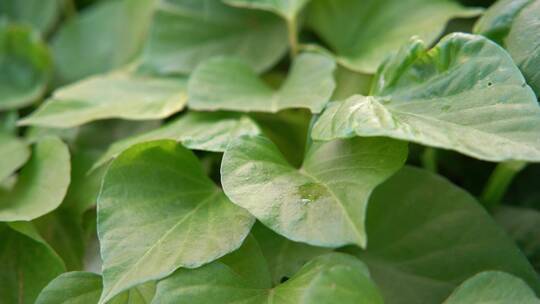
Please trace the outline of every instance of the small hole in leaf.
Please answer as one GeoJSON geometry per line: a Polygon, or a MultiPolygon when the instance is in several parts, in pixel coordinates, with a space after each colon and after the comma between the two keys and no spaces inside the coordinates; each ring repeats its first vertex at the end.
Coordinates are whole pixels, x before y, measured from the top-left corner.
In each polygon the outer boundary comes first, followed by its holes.
{"type": "Polygon", "coordinates": [[[283,283],[289,280],[289,277],[285,276],[284,276],[280,279],[280,283],[283,283]]]}
{"type": "Polygon", "coordinates": [[[492,82],[488,82],[487,86],[488,84],[488,88],[490,86],[492,86],[492,82]]]}

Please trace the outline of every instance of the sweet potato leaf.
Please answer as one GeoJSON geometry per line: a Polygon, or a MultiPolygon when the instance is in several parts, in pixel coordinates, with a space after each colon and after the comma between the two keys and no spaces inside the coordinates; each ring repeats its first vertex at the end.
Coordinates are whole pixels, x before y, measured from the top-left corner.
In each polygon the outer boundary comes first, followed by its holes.
{"type": "Polygon", "coordinates": [[[425,44],[415,39],[383,64],[375,77],[371,96],[356,95],[342,102],[335,102],[329,105],[313,128],[312,137],[317,140],[325,140],[358,136],[387,136],[441,148],[451,149],[482,160],[495,161],[515,160],[540,161],[540,107],[533,92],[510,57],[501,47],[481,36],[462,34],[453,34],[446,37],[431,50],[427,50],[425,44]]]}
{"type": "Polygon", "coordinates": [[[2,181],[11,175],[18,169],[25,164],[30,156],[30,150],[28,146],[25,141],[21,139],[11,135],[9,133],[0,131],[0,182],[2,181]]]}
{"type": "Polygon", "coordinates": [[[15,23],[20,23],[29,25],[38,30],[43,34],[47,34],[54,25],[54,24],[60,16],[61,0],[50,0],[46,1],[38,0],[27,0],[23,1],[17,0],[4,0],[0,2],[0,18],[7,18],[8,21],[15,23]]]}
{"type": "Polygon", "coordinates": [[[335,87],[333,76],[335,65],[332,59],[324,55],[307,53],[298,56],[292,65],[288,76],[279,89],[275,90],[258,78],[254,70],[241,60],[230,58],[215,58],[207,61],[198,66],[191,76],[188,83],[189,107],[198,110],[221,110],[275,112],[289,108],[308,108],[314,113],[320,112],[328,101],[335,87]]]}
{"type": "Polygon", "coordinates": [[[223,152],[232,139],[245,135],[255,135],[260,134],[259,128],[250,118],[232,113],[217,112],[213,113],[197,112],[188,112],[188,113],[173,121],[157,129],[130,137],[124,139],[114,143],[99,159],[94,166],[94,168],[99,167],[115,157],[123,151],[135,144],[147,141],[166,139],[175,140],[182,143],[186,147],[191,149],[218,152],[223,152]]]}
{"type": "Polygon", "coordinates": [[[239,247],[251,228],[254,220],[246,211],[232,204],[218,187],[207,177],[195,156],[188,150],[170,140],[164,140],[135,145],[124,152],[112,162],[105,176],[98,200],[98,233],[103,261],[104,289],[99,303],[104,303],[121,292],[141,283],[166,277],[180,267],[194,268],[214,260],[239,247]]]}
{"type": "Polygon", "coordinates": [[[50,78],[52,63],[51,57],[48,49],[37,32],[33,31],[30,27],[22,25],[9,24],[4,20],[0,18],[0,111],[19,108],[27,106],[37,101],[45,92],[47,84],[50,78]]]}
{"type": "Polygon", "coordinates": [[[160,74],[189,74],[199,63],[216,55],[228,55],[237,56],[245,60],[257,71],[266,70],[282,57],[287,48],[287,30],[285,25],[279,18],[270,13],[229,7],[218,0],[158,0],[148,40],[142,56],[141,69],[160,74]]]}
{"type": "Polygon", "coordinates": [[[36,143],[33,149],[31,158],[21,171],[16,184],[8,193],[3,193],[0,197],[0,222],[27,221],[37,218],[57,208],[61,203],[66,193],[70,180],[70,158],[68,149],[58,138],[48,137],[36,143]]]}
{"type": "Polygon", "coordinates": [[[313,0],[308,7],[308,24],[335,53],[337,61],[352,70],[367,73],[374,73],[385,58],[395,50],[408,41],[411,36],[416,36],[430,44],[435,41],[442,32],[448,20],[457,17],[471,17],[479,14],[482,10],[463,7],[455,1],[449,0],[406,0],[402,1],[388,0],[313,0]]]}
{"type": "Polygon", "coordinates": [[[311,303],[316,304],[347,303],[383,304],[382,299],[374,283],[371,281],[367,267],[360,261],[348,255],[337,253],[332,253],[315,258],[308,263],[290,279],[284,283],[276,286],[270,285],[269,274],[265,271],[266,263],[254,239],[249,237],[245,244],[237,251],[217,261],[194,270],[180,269],[168,278],[158,283],[154,304],[176,303],[185,300],[195,304],[216,303],[230,304],[239,302],[248,303],[311,303]],[[259,272],[251,271],[258,268],[259,272]]]}
{"type": "Polygon", "coordinates": [[[476,304],[481,303],[500,304],[511,303],[534,304],[539,304],[540,300],[536,296],[533,290],[524,282],[520,279],[503,272],[488,271],[477,274],[460,285],[443,304],[476,304]]]}
{"type": "Polygon", "coordinates": [[[173,77],[169,78],[146,76],[121,71],[109,74],[91,77],[56,90],[50,98],[39,108],[35,112],[19,121],[19,125],[35,125],[60,128],[66,128],[78,126],[96,120],[111,118],[119,118],[133,120],[147,120],[165,118],[181,110],[187,102],[186,89],[186,81],[182,78],[173,77]]]}
{"type": "Polygon", "coordinates": [[[271,11],[279,15],[285,19],[290,20],[295,19],[302,9],[310,0],[224,0],[224,2],[230,5],[235,6],[249,8],[266,10],[271,11]]]}
{"type": "Polygon", "coordinates": [[[502,230],[470,195],[441,177],[423,170],[410,167],[405,167],[374,191],[369,204],[366,227],[369,237],[368,247],[365,251],[355,248],[349,248],[345,251],[355,254],[367,264],[374,280],[380,288],[387,304],[440,303],[462,282],[481,271],[494,270],[504,271],[522,278],[536,291],[540,291],[540,282],[536,273],[520,251],[502,230]]]}
{"type": "Polygon", "coordinates": [[[236,204],[246,209],[264,224],[280,234],[292,240],[320,246],[336,247],[348,244],[356,244],[364,247],[367,239],[364,227],[364,218],[368,199],[373,189],[400,168],[406,159],[407,151],[405,143],[383,138],[359,138],[326,142],[314,142],[308,149],[301,168],[295,168],[287,162],[274,144],[265,137],[243,137],[231,142],[224,155],[221,168],[222,186],[227,196],[236,204]]]}

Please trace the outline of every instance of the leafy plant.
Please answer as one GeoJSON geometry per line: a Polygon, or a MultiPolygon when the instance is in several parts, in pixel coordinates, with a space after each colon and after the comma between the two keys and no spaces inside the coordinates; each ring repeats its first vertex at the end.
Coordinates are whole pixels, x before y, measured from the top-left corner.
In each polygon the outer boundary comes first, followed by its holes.
{"type": "Polygon", "coordinates": [[[0,1],[0,269],[0,303],[27,304],[304,303],[429,304],[540,303],[540,193],[537,186],[540,173],[540,0],[502,0],[479,7],[455,0],[4,0],[0,1]]]}

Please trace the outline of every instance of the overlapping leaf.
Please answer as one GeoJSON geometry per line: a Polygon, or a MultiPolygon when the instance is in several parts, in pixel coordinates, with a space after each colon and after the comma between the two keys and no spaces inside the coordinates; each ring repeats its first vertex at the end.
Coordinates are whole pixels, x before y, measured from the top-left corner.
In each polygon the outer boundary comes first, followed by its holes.
{"type": "Polygon", "coordinates": [[[4,20],[0,20],[0,110],[14,109],[24,107],[38,100],[44,93],[50,77],[52,64],[50,55],[48,49],[41,39],[38,33],[33,31],[29,27],[20,25],[8,24],[4,20]]]}
{"type": "Polygon", "coordinates": [[[443,304],[476,304],[480,303],[501,304],[511,303],[532,304],[539,304],[540,300],[536,296],[533,290],[530,289],[525,282],[518,278],[503,272],[487,271],[478,274],[469,279],[459,286],[443,304]]]}
{"type": "Polygon", "coordinates": [[[13,189],[7,193],[0,196],[0,221],[26,221],[34,219],[43,215],[57,208],[62,201],[66,193],[70,180],[70,161],[69,152],[66,146],[58,138],[48,137],[36,143],[29,161],[23,168],[13,189]]]}
{"type": "Polygon", "coordinates": [[[46,286],[50,281],[65,270],[62,260],[53,251],[39,236],[30,223],[19,222],[21,223],[0,224],[0,266],[2,270],[0,277],[2,284],[0,284],[0,299],[5,303],[34,304],[37,297],[42,288],[46,286]]]}
{"type": "Polygon", "coordinates": [[[430,44],[441,34],[448,20],[457,17],[468,17],[478,15],[482,10],[466,8],[451,0],[404,0],[400,1],[388,0],[312,0],[309,6],[308,23],[336,54],[337,61],[352,70],[367,73],[374,73],[381,62],[411,37],[416,36],[430,44]]]}
{"type": "Polygon", "coordinates": [[[301,168],[295,168],[287,162],[274,144],[266,138],[260,137],[243,137],[231,142],[224,155],[221,169],[223,189],[229,198],[236,204],[246,209],[268,227],[292,240],[304,242],[314,245],[336,247],[348,244],[366,245],[364,221],[367,202],[372,190],[401,167],[406,159],[407,151],[405,143],[383,138],[359,138],[326,142],[314,142],[308,149],[301,168]]]}
{"type": "Polygon", "coordinates": [[[11,175],[27,161],[30,155],[30,151],[26,143],[22,140],[16,137],[4,132],[0,131],[0,182],[11,175]]]}
{"type": "Polygon", "coordinates": [[[241,60],[230,58],[215,58],[203,63],[193,72],[188,83],[189,105],[192,109],[203,110],[223,110],[246,111],[275,112],[288,108],[308,108],[314,113],[320,112],[328,101],[335,87],[333,76],[335,65],[332,59],[323,55],[306,53],[298,56],[292,65],[288,77],[279,89],[275,90],[258,78],[254,70],[241,60]]]}
{"type": "Polygon", "coordinates": [[[145,40],[153,10],[154,0],[119,0],[117,1],[103,1],[81,12],[81,14],[69,20],[62,26],[52,42],[52,47],[55,63],[57,81],[62,84],[74,81],[93,74],[103,73],[126,64],[138,54],[145,40]]]}
{"type": "Polygon", "coordinates": [[[157,129],[127,138],[114,143],[96,163],[94,167],[100,166],[116,156],[131,146],[138,143],[155,140],[166,139],[176,140],[191,149],[219,152],[223,152],[232,139],[245,135],[256,135],[260,133],[258,126],[249,118],[245,116],[240,116],[235,114],[218,112],[213,113],[195,112],[190,112],[185,115],[157,129]]]}
{"type": "Polygon", "coordinates": [[[517,160],[540,161],[540,108],[533,92],[510,57],[501,47],[481,36],[462,34],[453,34],[446,37],[430,51],[421,41],[414,40],[385,62],[375,78],[371,96],[356,95],[344,101],[330,104],[314,126],[312,135],[313,139],[324,140],[357,136],[387,136],[442,148],[455,150],[476,158],[492,161],[517,160]]]}
{"type": "Polygon", "coordinates": [[[242,7],[258,9],[266,10],[271,11],[281,16],[287,20],[295,19],[301,10],[310,0],[224,0],[225,3],[235,6],[242,7]]]}
{"type": "Polygon", "coordinates": [[[270,283],[270,277],[266,262],[253,238],[248,238],[245,244],[237,251],[215,262],[197,269],[192,270],[180,269],[170,277],[159,283],[153,304],[168,304],[186,302],[196,304],[217,303],[230,304],[240,302],[245,303],[304,303],[323,304],[338,303],[351,304],[355,303],[376,304],[383,303],[380,294],[370,278],[368,270],[362,262],[348,255],[337,253],[328,254],[316,258],[308,263],[289,280],[284,283],[273,287],[270,283]]]}
{"type": "Polygon", "coordinates": [[[248,62],[257,71],[265,70],[272,66],[285,52],[287,48],[287,30],[285,25],[279,18],[270,13],[229,7],[218,0],[158,0],[149,39],[143,52],[141,69],[160,74],[188,74],[201,62],[217,55],[230,55],[240,57],[248,62]]]}
{"type": "Polygon", "coordinates": [[[111,165],[106,174],[98,201],[98,231],[103,261],[104,288],[100,303],[104,303],[122,291],[144,282],[165,277],[180,267],[194,268],[214,260],[239,247],[255,220],[247,212],[231,203],[220,189],[207,177],[195,156],[188,150],[179,145],[174,141],[166,140],[146,143],[136,145],[122,153],[111,165]]]}
{"type": "Polygon", "coordinates": [[[142,120],[159,119],[169,116],[183,108],[187,101],[185,89],[186,83],[183,78],[159,78],[134,74],[126,72],[117,72],[112,74],[91,77],[71,85],[66,86],[56,90],[53,94],[42,106],[29,116],[18,122],[22,125],[37,125],[50,127],[65,128],[77,126],[91,121],[110,118],[118,118],[134,120],[142,120]]]}
{"type": "MultiPolygon", "coordinates": [[[[99,300],[102,289],[102,279],[100,275],[94,273],[78,271],[64,273],[53,280],[43,289],[36,301],[36,304],[97,304],[99,300]]],[[[155,284],[151,282],[133,288],[119,295],[107,303],[109,304],[150,304],[155,292],[155,284]]]]}
{"type": "Polygon", "coordinates": [[[540,6],[540,1],[534,0],[506,0],[499,1],[489,9],[486,13],[478,22],[475,27],[475,31],[490,38],[505,46],[523,73],[529,84],[534,90],[539,97],[540,95],[540,6]]]}
{"type": "Polygon", "coordinates": [[[41,31],[41,33],[46,34],[50,31],[54,24],[60,16],[60,11],[61,1],[57,0],[41,1],[43,0],[27,0],[23,1],[15,0],[4,0],[0,2],[0,18],[2,17],[7,18],[10,22],[27,24],[41,31]]]}
{"type": "Polygon", "coordinates": [[[364,251],[352,247],[346,252],[354,253],[367,264],[374,280],[380,288],[387,304],[441,303],[462,282],[481,271],[494,270],[504,271],[522,278],[536,291],[540,291],[540,283],[537,275],[523,255],[515,245],[479,204],[469,194],[440,177],[423,170],[406,167],[375,190],[370,201],[367,216],[367,230],[369,237],[368,249],[364,251]]]}

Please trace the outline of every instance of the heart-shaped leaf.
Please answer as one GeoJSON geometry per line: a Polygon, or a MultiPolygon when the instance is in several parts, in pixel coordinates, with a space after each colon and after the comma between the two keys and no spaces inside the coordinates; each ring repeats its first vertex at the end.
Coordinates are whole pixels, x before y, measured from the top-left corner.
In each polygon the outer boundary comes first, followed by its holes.
{"type": "Polygon", "coordinates": [[[58,138],[48,137],[36,143],[29,161],[23,168],[13,189],[7,193],[0,196],[0,221],[28,221],[39,217],[57,208],[61,203],[66,193],[70,180],[70,158],[68,149],[58,138]]]}
{"type": "Polygon", "coordinates": [[[320,112],[329,100],[335,87],[333,76],[335,65],[332,59],[324,55],[306,53],[298,56],[292,65],[289,75],[280,88],[275,90],[258,78],[255,72],[249,65],[238,59],[220,57],[211,59],[203,63],[193,72],[188,82],[189,107],[198,110],[222,110],[245,111],[276,112],[288,108],[308,108],[314,113],[320,112]]]}
{"type": "Polygon", "coordinates": [[[61,84],[72,82],[91,75],[106,72],[130,62],[139,52],[146,38],[154,6],[154,0],[119,0],[117,1],[105,1],[97,3],[62,25],[52,42],[52,47],[56,68],[57,81],[61,84]]]}
{"type": "Polygon", "coordinates": [[[407,0],[403,1],[387,0],[312,0],[309,6],[308,23],[336,54],[338,62],[355,71],[373,74],[384,59],[412,37],[416,36],[430,44],[435,41],[442,32],[448,20],[457,17],[471,17],[479,14],[482,10],[471,8],[466,8],[451,0],[407,0]]]}
{"type": "Polygon", "coordinates": [[[373,189],[400,168],[406,159],[407,151],[405,143],[383,138],[359,138],[326,142],[314,142],[308,149],[301,168],[295,168],[287,162],[274,144],[266,138],[260,137],[243,137],[231,142],[224,155],[221,169],[223,189],[231,201],[247,210],[264,224],[280,234],[292,240],[322,246],[336,247],[348,244],[366,245],[366,236],[364,226],[364,218],[368,199],[373,189]]]}
{"type": "Polygon", "coordinates": [[[193,268],[212,261],[238,248],[249,232],[254,221],[247,212],[231,203],[224,194],[205,174],[196,157],[190,151],[173,141],[166,140],[139,144],[125,151],[112,162],[105,176],[98,200],[98,231],[103,261],[104,288],[100,303],[104,303],[121,292],[138,284],[165,277],[180,267],[193,268]]]}
{"type": "Polygon", "coordinates": [[[460,285],[443,304],[477,304],[481,303],[498,304],[516,303],[525,304],[540,304],[540,300],[536,296],[533,290],[531,290],[527,284],[520,279],[503,272],[492,271],[488,271],[477,274],[460,285]]]}
{"type": "Polygon", "coordinates": [[[537,291],[540,291],[540,283],[537,275],[527,260],[515,245],[472,196],[439,176],[420,169],[405,167],[374,191],[369,204],[366,227],[369,237],[369,245],[366,251],[351,247],[345,251],[355,254],[368,265],[373,278],[381,290],[387,304],[410,304],[441,303],[462,282],[481,271],[498,270],[510,273],[523,279],[537,291]]]}
{"type": "Polygon", "coordinates": [[[27,144],[22,140],[16,137],[4,132],[0,131],[0,182],[11,175],[19,168],[26,163],[30,155],[30,151],[27,144]]]}
{"type": "Polygon", "coordinates": [[[285,25],[279,18],[270,13],[234,8],[221,3],[221,0],[189,0],[185,1],[171,0],[158,0],[149,38],[143,53],[141,69],[160,74],[189,74],[199,63],[216,55],[230,55],[242,58],[258,71],[266,70],[282,57],[287,48],[287,30],[285,25]]]}
{"type": "Polygon", "coordinates": [[[186,83],[183,78],[159,78],[132,74],[125,72],[119,72],[101,76],[95,76],[61,88],[55,91],[52,97],[47,100],[40,108],[30,115],[19,121],[19,125],[36,125],[61,128],[73,127],[96,120],[114,118],[118,118],[134,120],[145,120],[165,118],[182,109],[188,100],[185,91],[186,83]]]}
{"type": "Polygon", "coordinates": [[[479,20],[475,26],[475,32],[486,36],[504,46],[508,51],[523,73],[529,85],[531,86],[538,96],[540,96],[540,1],[536,0],[506,0],[498,2],[487,10],[485,15],[479,20]]]}
{"type": "Polygon", "coordinates": [[[343,102],[336,102],[329,105],[313,128],[312,138],[320,140],[357,136],[387,136],[442,148],[455,150],[476,158],[492,161],[517,160],[540,161],[540,108],[534,94],[508,54],[501,47],[481,36],[462,34],[453,34],[446,37],[430,51],[421,41],[414,40],[385,62],[375,77],[372,93],[376,96],[354,96],[343,102]]]}
{"type": "Polygon", "coordinates": [[[63,262],[49,246],[43,241],[30,223],[24,222],[6,224],[0,223],[0,263],[2,284],[0,284],[0,299],[5,303],[34,304],[39,293],[47,283],[66,270],[65,269],[63,262]]]}
{"type": "Polygon", "coordinates": [[[138,143],[155,140],[166,139],[175,140],[182,143],[186,147],[192,149],[217,152],[223,152],[232,139],[245,135],[255,135],[260,134],[259,128],[250,118],[230,113],[214,112],[216,113],[192,112],[188,112],[187,114],[157,129],[130,137],[114,143],[96,163],[94,168],[102,165],[122,152],[131,146],[138,143]]]}
{"type": "MultiPolygon", "coordinates": [[[[36,304],[97,304],[99,300],[102,290],[102,279],[100,275],[89,272],[76,271],[64,273],[53,280],[43,289],[36,300],[36,304]]],[[[152,282],[137,286],[115,297],[107,304],[150,304],[155,292],[155,284],[152,282]]]]}
{"type": "Polygon", "coordinates": [[[8,24],[4,20],[0,20],[0,110],[17,109],[31,104],[37,100],[45,93],[46,87],[50,77],[50,71],[52,67],[52,62],[48,49],[41,39],[39,34],[33,31],[27,26],[8,24]]]}
{"type": "Polygon", "coordinates": [[[248,238],[244,245],[237,251],[217,261],[194,270],[180,269],[170,277],[158,283],[154,304],[170,304],[186,301],[193,304],[220,303],[225,304],[240,303],[311,303],[316,304],[347,303],[383,304],[382,299],[376,287],[371,280],[366,266],[360,261],[350,256],[339,253],[333,253],[317,257],[308,263],[289,280],[282,284],[273,287],[270,282],[266,263],[254,238],[248,238]]]}

